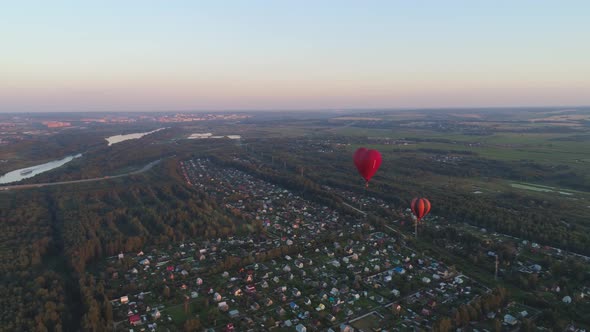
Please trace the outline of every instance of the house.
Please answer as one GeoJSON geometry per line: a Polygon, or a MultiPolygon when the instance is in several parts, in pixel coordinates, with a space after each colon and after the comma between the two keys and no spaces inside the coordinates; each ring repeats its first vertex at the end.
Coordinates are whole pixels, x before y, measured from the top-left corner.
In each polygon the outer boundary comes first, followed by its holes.
{"type": "Polygon", "coordinates": [[[429,303],[427,303],[430,308],[435,308],[437,303],[434,299],[432,299],[427,302],[429,303]]]}
{"type": "Polygon", "coordinates": [[[354,332],[354,328],[347,324],[343,323],[340,326],[340,332],[354,332]]]}
{"type": "Polygon", "coordinates": [[[218,309],[222,311],[226,311],[230,308],[229,307],[226,302],[222,302],[218,303],[218,309]]]}
{"type": "Polygon", "coordinates": [[[154,320],[160,319],[161,315],[160,311],[156,308],[155,307],[152,311],[151,315],[154,320]]]}
{"type": "Polygon", "coordinates": [[[237,318],[239,315],[240,314],[238,310],[236,309],[229,311],[229,314],[230,318],[237,318]]]}
{"type": "Polygon", "coordinates": [[[122,296],[120,299],[120,303],[123,304],[127,304],[129,301],[128,296],[122,296]]]}
{"type": "Polygon", "coordinates": [[[129,317],[129,322],[132,326],[136,326],[142,324],[141,320],[140,315],[136,314],[129,317]]]}
{"type": "Polygon", "coordinates": [[[298,318],[304,320],[302,319],[306,319],[309,318],[310,314],[309,311],[304,311],[306,312],[300,312],[297,316],[298,318]]]}
{"type": "Polygon", "coordinates": [[[504,322],[509,325],[513,326],[517,324],[518,322],[518,320],[513,316],[509,314],[506,314],[504,317],[504,322]]]}
{"type": "Polygon", "coordinates": [[[307,332],[307,331],[306,327],[301,324],[297,324],[299,325],[295,325],[297,326],[295,327],[297,332],[307,332]]]}

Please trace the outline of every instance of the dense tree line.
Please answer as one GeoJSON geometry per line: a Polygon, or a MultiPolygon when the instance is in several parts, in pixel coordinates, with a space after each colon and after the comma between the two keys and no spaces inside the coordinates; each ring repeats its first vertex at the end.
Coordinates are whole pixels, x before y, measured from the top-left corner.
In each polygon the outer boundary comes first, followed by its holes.
{"type": "MultiPolygon", "coordinates": [[[[474,321],[475,322],[486,319],[486,314],[490,313],[494,313],[499,309],[503,308],[506,304],[508,299],[506,289],[499,287],[492,291],[492,292],[476,298],[468,304],[463,304],[454,310],[449,317],[444,317],[440,319],[433,324],[432,330],[438,332],[447,332],[462,328],[468,327],[470,322],[474,321]]],[[[495,322],[495,331],[499,332],[502,331],[502,325],[495,322]]],[[[529,329],[525,328],[524,331],[533,331],[534,329],[529,329]]]]}
{"type": "Polygon", "coordinates": [[[1,311],[0,330],[13,331],[65,331],[64,326],[69,318],[64,281],[61,275],[54,270],[54,266],[59,264],[58,260],[52,260],[50,267],[45,260],[48,253],[55,254],[51,218],[44,195],[40,193],[19,193],[13,195],[1,194],[0,199],[0,303],[1,311]]]}
{"type": "Polygon", "coordinates": [[[66,254],[71,260],[72,265],[78,273],[82,273],[87,263],[97,258],[112,256],[121,252],[138,251],[147,243],[156,244],[173,242],[200,236],[211,238],[230,235],[243,231],[241,219],[228,215],[203,193],[195,191],[178,183],[171,182],[153,185],[145,184],[134,184],[106,190],[86,191],[78,193],[66,193],[57,196],[57,219],[63,226],[64,241],[66,254]]]}

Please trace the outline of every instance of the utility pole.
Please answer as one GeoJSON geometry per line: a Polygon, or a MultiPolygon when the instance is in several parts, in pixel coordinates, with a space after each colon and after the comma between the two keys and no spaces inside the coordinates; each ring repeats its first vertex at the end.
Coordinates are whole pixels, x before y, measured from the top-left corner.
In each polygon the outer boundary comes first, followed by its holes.
{"type": "Polygon", "coordinates": [[[499,259],[497,253],[495,256],[495,275],[494,277],[496,281],[498,276],[499,259]]]}

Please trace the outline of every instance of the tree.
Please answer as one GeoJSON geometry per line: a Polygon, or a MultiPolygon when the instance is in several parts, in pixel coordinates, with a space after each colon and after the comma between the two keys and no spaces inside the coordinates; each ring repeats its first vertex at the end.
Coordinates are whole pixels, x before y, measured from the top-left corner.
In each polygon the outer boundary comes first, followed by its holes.
{"type": "Polygon", "coordinates": [[[199,319],[194,319],[194,318],[186,321],[184,325],[184,330],[187,332],[193,332],[197,331],[201,329],[201,323],[199,319]]]}
{"type": "Polygon", "coordinates": [[[220,313],[218,308],[212,307],[213,308],[209,309],[208,314],[207,312],[208,321],[210,324],[217,325],[217,318],[218,320],[220,313]]]}
{"type": "Polygon", "coordinates": [[[468,311],[465,305],[461,305],[459,309],[460,316],[461,326],[467,326],[469,323],[471,319],[468,311]]]}
{"type": "Polygon", "coordinates": [[[502,330],[502,325],[500,321],[501,320],[495,319],[494,320],[494,331],[497,332],[501,332],[502,330]]]}
{"type": "Polygon", "coordinates": [[[523,320],[522,329],[523,331],[527,332],[531,332],[536,330],[536,328],[534,322],[530,319],[526,318],[523,320]]]}
{"type": "Polygon", "coordinates": [[[111,302],[105,297],[104,301],[104,305],[103,305],[105,313],[105,318],[107,322],[107,323],[111,323],[113,321],[113,317],[112,306],[111,302]]]}
{"type": "Polygon", "coordinates": [[[452,322],[448,317],[444,317],[438,321],[437,322],[433,328],[434,331],[441,332],[448,332],[452,330],[452,322]]]}

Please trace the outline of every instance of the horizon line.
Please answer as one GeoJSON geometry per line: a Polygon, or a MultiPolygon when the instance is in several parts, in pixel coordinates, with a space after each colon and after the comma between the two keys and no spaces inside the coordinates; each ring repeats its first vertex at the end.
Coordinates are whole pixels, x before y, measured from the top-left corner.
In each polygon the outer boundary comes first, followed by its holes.
{"type": "Polygon", "coordinates": [[[449,110],[456,109],[460,110],[477,109],[482,110],[521,109],[563,108],[590,108],[590,104],[586,105],[566,105],[542,106],[538,105],[520,106],[452,106],[430,107],[390,107],[356,108],[324,108],[312,109],[306,108],[300,109],[296,108],[262,109],[222,109],[208,110],[204,109],[182,110],[119,110],[91,111],[85,110],[39,111],[4,111],[0,110],[0,114],[40,114],[63,113],[216,113],[229,112],[236,113],[259,112],[267,112],[271,113],[282,112],[337,112],[346,111],[350,112],[357,111],[409,111],[432,110],[449,110]]]}

